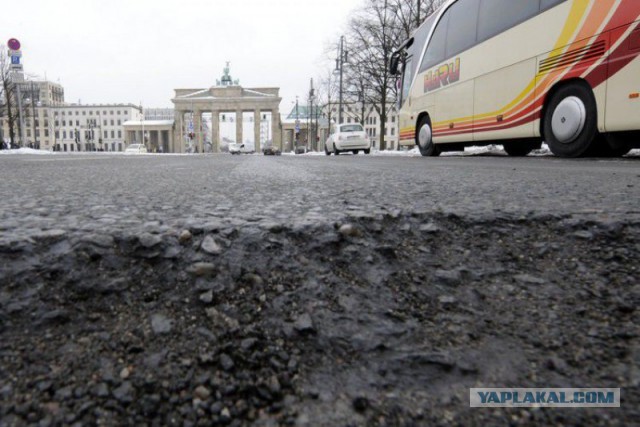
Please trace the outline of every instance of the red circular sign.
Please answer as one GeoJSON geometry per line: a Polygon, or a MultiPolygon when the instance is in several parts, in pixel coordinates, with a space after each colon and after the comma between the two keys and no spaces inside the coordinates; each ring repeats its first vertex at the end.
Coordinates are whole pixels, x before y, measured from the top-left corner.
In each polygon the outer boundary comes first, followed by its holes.
{"type": "Polygon", "coordinates": [[[8,41],[8,48],[15,51],[20,50],[21,45],[19,41],[17,39],[13,38],[8,41]]]}

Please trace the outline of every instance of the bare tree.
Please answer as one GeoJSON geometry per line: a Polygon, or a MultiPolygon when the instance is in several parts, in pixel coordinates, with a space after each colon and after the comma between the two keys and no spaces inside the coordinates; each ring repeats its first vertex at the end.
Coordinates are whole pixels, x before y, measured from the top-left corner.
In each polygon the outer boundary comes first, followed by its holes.
{"type": "Polygon", "coordinates": [[[367,84],[363,91],[363,99],[374,107],[379,115],[381,124],[379,139],[380,149],[385,149],[386,124],[388,104],[392,103],[395,96],[395,79],[390,73],[387,65],[394,51],[404,39],[404,35],[398,31],[398,16],[390,6],[390,0],[366,0],[363,8],[357,12],[349,25],[348,37],[350,57],[347,73],[353,81],[360,81],[357,74],[361,73],[367,84]]]}
{"type": "Polygon", "coordinates": [[[410,37],[414,30],[420,26],[425,19],[439,8],[443,4],[445,0],[389,0],[389,8],[396,14],[397,18],[396,22],[398,26],[398,30],[402,31],[406,39],[410,37]]]}
{"type": "Polygon", "coordinates": [[[338,89],[337,84],[337,77],[333,74],[333,70],[332,69],[319,79],[320,83],[316,91],[316,101],[319,107],[326,110],[327,117],[329,125],[330,126],[332,119],[332,104],[336,103],[338,89]]]}
{"type": "Polygon", "coordinates": [[[0,111],[0,117],[6,117],[8,125],[11,144],[15,144],[16,125],[18,120],[17,113],[17,102],[15,85],[12,79],[11,66],[9,57],[7,55],[7,49],[4,45],[0,45],[0,98],[2,101],[0,111]]]}
{"type": "Polygon", "coordinates": [[[362,101],[359,119],[363,124],[365,117],[365,103],[371,105],[380,117],[380,149],[386,149],[385,142],[387,116],[397,98],[397,78],[390,74],[388,65],[392,55],[402,42],[408,39],[418,26],[444,2],[444,0],[365,0],[363,5],[354,15],[349,24],[346,38],[349,54],[348,64],[345,68],[345,84],[344,93],[353,100],[362,101]]]}

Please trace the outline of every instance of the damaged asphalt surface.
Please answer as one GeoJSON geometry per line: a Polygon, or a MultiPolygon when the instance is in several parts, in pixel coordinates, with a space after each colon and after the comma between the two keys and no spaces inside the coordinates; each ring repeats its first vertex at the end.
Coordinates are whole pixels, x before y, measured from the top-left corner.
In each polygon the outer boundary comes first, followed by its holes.
{"type": "Polygon", "coordinates": [[[0,426],[109,425],[616,425],[633,425],[640,417],[640,334],[638,306],[640,299],[640,164],[637,159],[568,161],[552,158],[475,157],[434,159],[365,157],[157,156],[3,156],[0,165],[0,426]],[[621,409],[469,409],[469,387],[621,387],[621,409]]]}

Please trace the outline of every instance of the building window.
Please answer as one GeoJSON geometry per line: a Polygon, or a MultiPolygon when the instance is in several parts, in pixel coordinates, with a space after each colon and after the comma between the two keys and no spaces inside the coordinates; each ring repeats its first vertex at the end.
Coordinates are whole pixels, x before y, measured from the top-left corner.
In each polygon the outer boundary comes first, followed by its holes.
{"type": "Polygon", "coordinates": [[[104,138],[107,139],[108,137],[108,131],[106,130],[102,133],[104,134],[104,138]]]}
{"type": "Polygon", "coordinates": [[[114,139],[115,137],[115,131],[112,130],[111,133],[111,139],[114,139]]]}
{"type": "Polygon", "coordinates": [[[64,132],[63,130],[62,136],[63,134],[63,139],[66,139],[67,138],[67,134],[66,129],[64,132]]]}
{"type": "Polygon", "coordinates": [[[395,136],[395,128],[391,128],[391,136],[395,136]]]}
{"type": "Polygon", "coordinates": [[[122,125],[121,124],[121,120],[119,118],[117,122],[118,126],[122,125]]]}
{"type": "Polygon", "coordinates": [[[86,111],[82,111],[82,115],[85,116],[86,116],[86,111]]]}
{"type": "Polygon", "coordinates": [[[122,134],[120,130],[118,130],[118,138],[121,139],[122,138],[122,134]]]}
{"type": "Polygon", "coordinates": [[[45,137],[49,137],[49,130],[47,129],[44,130],[44,135],[45,137]]]}
{"type": "Polygon", "coordinates": [[[117,112],[117,115],[121,115],[121,111],[119,109],[117,112]]]}

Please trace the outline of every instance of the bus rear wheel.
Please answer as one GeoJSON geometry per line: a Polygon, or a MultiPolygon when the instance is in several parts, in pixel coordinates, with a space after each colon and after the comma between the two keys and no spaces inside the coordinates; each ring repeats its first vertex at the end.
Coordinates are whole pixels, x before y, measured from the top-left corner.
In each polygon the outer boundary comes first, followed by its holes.
{"type": "Polygon", "coordinates": [[[597,127],[597,111],[595,98],[590,88],[584,84],[572,83],[558,89],[551,98],[544,117],[543,131],[546,142],[554,155],[561,157],[579,157],[585,155],[594,143],[598,134],[597,127]]]}
{"type": "Polygon", "coordinates": [[[441,152],[438,147],[434,144],[432,136],[432,132],[431,123],[429,117],[425,115],[420,121],[418,127],[418,131],[416,135],[416,142],[419,148],[421,155],[427,157],[432,157],[439,156],[441,152]]]}

